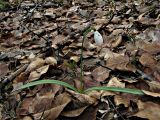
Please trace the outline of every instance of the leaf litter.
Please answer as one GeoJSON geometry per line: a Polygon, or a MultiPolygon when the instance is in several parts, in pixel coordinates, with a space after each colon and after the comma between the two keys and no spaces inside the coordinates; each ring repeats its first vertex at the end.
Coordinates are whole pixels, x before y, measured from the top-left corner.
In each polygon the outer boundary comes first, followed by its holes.
{"type": "Polygon", "coordinates": [[[11,0],[7,3],[3,1],[0,5],[6,7],[0,7],[1,12],[0,25],[0,92],[0,119],[5,120],[9,119],[30,120],[38,120],[42,119],[49,120],[66,120],[71,119],[86,120],[91,119],[96,120],[111,119],[120,120],[137,119],[160,120],[158,112],[160,103],[159,99],[160,95],[160,43],[159,16],[160,12],[158,0],[153,1],[143,0],[134,1],[102,0],[58,0],[32,1],[28,0],[22,1],[11,0]],[[52,84],[42,84],[14,93],[12,93],[17,87],[30,82],[42,79],[57,79],[57,81],[62,81],[78,89],[81,88],[80,74],[81,68],[81,49],[84,33],[91,25],[95,28],[95,32],[89,32],[84,42],[83,51],[83,82],[85,90],[94,87],[94,91],[88,91],[85,95],[58,85],[52,84]],[[138,95],[118,92],[99,90],[100,86],[116,87],[120,88],[137,89],[142,90],[144,95],[138,95]]]}

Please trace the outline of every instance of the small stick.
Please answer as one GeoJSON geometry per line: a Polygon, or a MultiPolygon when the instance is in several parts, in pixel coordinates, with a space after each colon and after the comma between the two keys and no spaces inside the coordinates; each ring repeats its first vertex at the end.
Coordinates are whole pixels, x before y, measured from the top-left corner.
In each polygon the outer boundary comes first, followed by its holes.
{"type": "Polygon", "coordinates": [[[12,81],[13,81],[13,79],[21,73],[27,68],[29,64],[26,64],[21,67],[16,71],[12,74],[10,75],[2,81],[2,85],[5,85],[12,81]]]}

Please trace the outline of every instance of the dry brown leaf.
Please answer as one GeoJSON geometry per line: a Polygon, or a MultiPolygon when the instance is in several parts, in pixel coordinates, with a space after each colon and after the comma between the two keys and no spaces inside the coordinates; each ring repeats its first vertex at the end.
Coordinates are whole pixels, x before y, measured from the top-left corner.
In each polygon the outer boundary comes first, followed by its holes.
{"type": "Polygon", "coordinates": [[[117,24],[121,21],[120,17],[116,16],[114,16],[111,22],[117,24]]]}
{"type": "Polygon", "coordinates": [[[153,97],[160,97],[160,93],[150,92],[151,91],[142,90],[145,94],[153,97]]]}
{"type": "Polygon", "coordinates": [[[68,92],[73,96],[78,99],[81,103],[88,104],[95,104],[97,101],[98,100],[89,96],[89,95],[77,93],[77,92],[67,89],[66,88],[67,92],[68,92]]]}
{"type": "Polygon", "coordinates": [[[55,13],[55,9],[54,8],[50,8],[45,10],[45,14],[43,15],[48,16],[49,16],[53,18],[55,18],[57,16],[53,13],[55,13]]]}
{"type": "Polygon", "coordinates": [[[116,35],[123,34],[125,32],[124,29],[115,29],[114,31],[113,29],[112,35],[116,35]]]}
{"type": "Polygon", "coordinates": [[[8,65],[6,63],[2,62],[0,62],[0,78],[7,74],[9,72],[8,65]]]}
{"type": "Polygon", "coordinates": [[[101,82],[105,80],[109,77],[109,72],[111,71],[105,68],[100,66],[101,67],[98,67],[92,71],[92,75],[94,79],[95,80],[99,82],[101,82]]]}
{"type": "Polygon", "coordinates": [[[27,73],[32,71],[44,65],[45,63],[45,61],[41,58],[36,58],[35,60],[30,63],[25,72],[27,72],[27,73]]]}
{"type": "Polygon", "coordinates": [[[68,104],[71,100],[71,99],[66,93],[62,93],[64,94],[60,94],[59,97],[58,95],[54,101],[54,105],[53,108],[49,109],[50,110],[46,110],[43,112],[34,114],[33,116],[35,120],[39,120],[43,114],[43,117],[41,118],[44,118],[48,120],[54,120],[60,115],[63,110],[68,104]]]}
{"type": "Polygon", "coordinates": [[[91,97],[95,98],[99,100],[101,96],[102,92],[96,91],[94,90],[87,93],[87,95],[89,95],[91,97]]]}
{"type": "Polygon", "coordinates": [[[126,107],[129,107],[130,102],[131,101],[126,98],[127,97],[124,98],[123,96],[115,95],[114,97],[114,101],[116,105],[118,105],[122,104],[126,107]]]}
{"type": "Polygon", "coordinates": [[[114,53],[108,48],[102,48],[100,52],[99,57],[104,58],[106,60],[110,59],[108,58],[112,58],[118,56],[120,55],[116,53],[114,53]]]}
{"type": "Polygon", "coordinates": [[[109,81],[107,85],[109,87],[116,87],[125,88],[125,83],[120,82],[120,80],[118,78],[114,77],[110,80],[109,81]]]}
{"type": "Polygon", "coordinates": [[[32,104],[33,98],[31,97],[27,98],[26,98],[21,102],[21,106],[17,108],[16,112],[18,116],[25,115],[31,114],[28,112],[30,111],[28,110],[33,111],[32,104]]]}
{"type": "Polygon", "coordinates": [[[160,49],[158,48],[160,48],[160,44],[156,43],[152,43],[141,41],[137,41],[136,44],[137,47],[151,54],[155,54],[160,53],[160,49]]]}
{"type": "Polygon", "coordinates": [[[53,93],[49,93],[51,94],[48,94],[44,96],[39,96],[37,95],[32,101],[32,105],[30,109],[28,110],[30,114],[31,113],[39,113],[44,111],[45,110],[51,109],[54,98],[54,94],[53,93]]]}
{"type": "Polygon", "coordinates": [[[57,44],[63,44],[63,43],[68,41],[68,37],[67,37],[63,35],[57,35],[52,41],[52,47],[54,48],[58,48],[57,44]]]}
{"type": "Polygon", "coordinates": [[[157,62],[156,61],[152,55],[147,53],[143,53],[139,59],[140,62],[143,66],[148,67],[154,68],[155,67],[157,62]]]}
{"type": "Polygon", "coordinates": [[[61,114],[62,116],[71,117],[76,117],[80,115],[81,113],[82,115],[82,112],[89,106],[83,106],[85,107],[78,108],[74,110],[66,111],[62,112],[61,114]]]}
{"type": "Polygon", "coordinates": [[[85,112],[83,112],[79,117],[78,115],[77,120],[96,120],[97,116],[97,114],[98,108],[93,106],[89,106],[91,107],[86,108],[85,112]]]}
{"type": "Polygon", "coordinates": [[[33,81],[38,79],[42,76],[41,75],[45,74],[48,70],[49,69],[49,65],[44,65],[46,66],[43,66],[39,68],[34,71],[31,72],[28,79],[29,81],[33,81]]]}
{"type": "Polygon", "coordinates": [[[156,104],[152,102],[146,102],[138,101],[137,105],[138,105],[139,110],[138,113],[134,114],[134,116],[141,117],[142,118],[146,118],[150,120],[160,120],[160,114],[159,113],[160,109],[160,105],[156,104]]]}
{"type": "Polygon", "coordinates": [[[115,48],[116,47],[120,45],[122,41],[122,36],[120,35],[121,36],[117,36],[113,42],[111,43],[111,47],[115,48]]]}
{"type": "Polygon", "coordinates": [[[106,66],[112,69],[116,69],[126,71],[131,71],[135,72],[136,69],[134,68],[135,67],[128,63],[131,61],[129,61],[129,57],[121,55],[119,55],[119,56],[111,58],[109,58],[106,62],[106,66]]]}
{"type": "Polygon", "coordinates": [[[57,60],[53,57],[47,57],[45,60],[45,61],[48,65],[52,65],[53,66],[57,64],[57,60]]]}
{"type": "Polygon", "coordinates": [[[35,94],[36,93],[40,96],[45,97],[45,96],[50,97],[54,97],[59,90],[60,90],[61,86],[54,84],[45,84],[42,86],[36,86],[35,89],[32,90],[33,94],[35,90],[35,94]],[[37,93],[36,91],[38,90],[40,92],[37,93]]]}
{"type": "Polygon", "coordinates": [[[100,82],[97,81],[92,78],[91,74],[89,75],[87,75],[83,77],[84,87],[86,89],[91,88],[89,87],[100,86],[100,82]]]}
{"type": "Polygon", "coordinates": [[[149,82],[148,80],[147,84],[149,85],[151,91],[158,92],[160,92],[160,82],[155,81],[151,81],[149,82]]]}
{"type": "Polygon", "coordinates": [[[71,55],[70,60],[72,60],[76,62],[78,62],[80,58],[81,57],[76,56],[72,56],[71,55]]]}
{"type": "Polygon", "coordinates": [[[26,116],[21,120],[33,120],[30,116],[26,116]]]}
{"type": "Polygon", "coordinates": [[[15,85],[16,87],[16,84],[22,82],[26,82],[28,80],[28,76],[30,76],[24,72],[21,73],[21,74],[16,77],[13,81],[13,82],[15,85]]]}

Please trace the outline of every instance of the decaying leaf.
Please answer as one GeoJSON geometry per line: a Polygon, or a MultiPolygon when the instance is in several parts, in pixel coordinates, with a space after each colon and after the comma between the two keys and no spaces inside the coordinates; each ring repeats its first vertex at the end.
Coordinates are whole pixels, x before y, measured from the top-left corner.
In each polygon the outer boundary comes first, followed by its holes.
{"type": "Polygon", "coordinates": [[[157,62],[156,61],[153,56],[147,53],[146,53],[142,54],[142,55],[139,60],[143,66],[154,68],[155,68],[157,62]]]}
{"type": "Polygon", "coordinates": [[[92,75],[95,80],[99,82],[103,82],[105,80],[109,77],[109,74],[110,70],[105,69],[107,68],[102,67],[98,67],[92,71],[92,75]]]}
{"type": "Polygon", "coordinates": [[[106,66],[112,69],[116,69],[124,71],[134,71],[135,73],[135,69],[134,66],[129,63],[130,61],[129,62],[129,57],[121,55],[120,55],[116,57],[112,56],[114,57],[108,59],[106,62],[106,66]]]}
{"type": "Polygon", "coordinates": [[[62,112],[61,114],[62,116],[71,117],[76,117],[80,115],[88,106],[85,106],[74,110],[62,112]]]}
{"type": "Polygon", "coordinates": [[[53,120],[57,118],[66,106],[71,100],[71,99],[68,95],[64,93],[65,94],[60,94],[59,97],[58,95],[54,101],[56,101],[52,103],[54,103],[53,106],[54,104],[53,108],[52,108],[48,110],[44,110],[44,112],[38,113],[37,113],[33,115],[35,120],[39,120],[41,117],[46,119],[49,120],[53,120]]]}
{"type": "Polygon", "coordinates": [[[137,47],[151,54],[155,54],[160,53],[160,49],[158,48],[160,48],[160,44],[155,43],[151,43],[142,41],[137,41],[136,44],[137,47]]]}
{"type": "Polygon", "coordinates": [[[0,78],[7,74],[9,72],[8,65],[3,62],[0,62],[0,78]]]}
{"type": "Polygon", "coordinates": [[[138,101],[137,105],[138,105],[139,110],[138,113],[135,114],[134,116],[135,116],[148,119],[151,120],[159,120],[160,119],[160,115],[158,111],[160,111],[160,106],[159,105],[152,102],[146,102],[138,101]]]}

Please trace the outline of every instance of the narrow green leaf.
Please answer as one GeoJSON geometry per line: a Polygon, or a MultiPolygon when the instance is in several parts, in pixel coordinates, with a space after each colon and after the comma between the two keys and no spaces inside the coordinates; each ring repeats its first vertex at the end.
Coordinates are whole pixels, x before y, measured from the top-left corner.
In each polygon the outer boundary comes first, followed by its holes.
{"type": "Polygon", "coordinates": [[[18,87],[18,89],[17,87],[14,91],[23,89],[38,85],[43,84],[55,84],[63,86],[77,92],[79,92],[76,88],[72,86],[67,83],[57,80],[52,80],[46,79],[48,80],[40,80],[31,82],[18,87]]]}
{"type": "Polygon", "coordinates": [[[96,90],[104,90],[108,91],[121,92],[127,93],[140,95],[144,95],[144,94],[141,90],[135,89],[124,88],[110,87],[103,86],[101,87],[93,87],[89,88],[83,92],[85,92],[85,93],[89,91],[96,90]]]}

